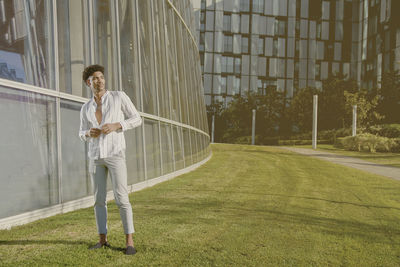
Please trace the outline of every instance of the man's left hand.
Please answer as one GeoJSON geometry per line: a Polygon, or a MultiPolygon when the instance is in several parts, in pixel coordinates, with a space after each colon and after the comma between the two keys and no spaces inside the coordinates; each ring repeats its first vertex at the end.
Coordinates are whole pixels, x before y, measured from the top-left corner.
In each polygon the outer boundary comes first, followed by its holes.
{"type": "Polygon", "coordinates": [[[101,129],[103,134],[108,134],[121,128],[122,128],[120,124],[121,123],[107,123],[109,124],[104,124],[101,129]]]}

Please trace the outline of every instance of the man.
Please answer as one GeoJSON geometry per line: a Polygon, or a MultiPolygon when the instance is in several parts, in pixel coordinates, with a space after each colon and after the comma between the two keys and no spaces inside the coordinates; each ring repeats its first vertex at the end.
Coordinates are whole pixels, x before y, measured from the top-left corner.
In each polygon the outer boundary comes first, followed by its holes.
{"type": "Polygon", "coordinates": [[[123,91],[109,91],[105,89],[104,67],[97,65],[90,65],[83,72],[83,79],[86,85],[90,87],[93,93],[93,97],[83,105],[80,114],[80,124],[79,137],[84,141],[89,141],[89,147],[88,155],[90,159],[89,170],[94,186],[94,194],[95,202],[94,206],[96,222],[100,240],[97,244],[89,249],[96,249],[104,247],[111,247],[107,240],[107,210],[106,199],[107,175],[109,172],[112,183],[115,201],[118,206],[126,238],[126,255],[132,255],[136,253],[133,242],[132,235],[134,231],[132,209],[129,199],[127,187],[127,171],[125,157],[125,150],[126,146],[123,132],[141,125],[142,119],[128,96],[123,91]]]}

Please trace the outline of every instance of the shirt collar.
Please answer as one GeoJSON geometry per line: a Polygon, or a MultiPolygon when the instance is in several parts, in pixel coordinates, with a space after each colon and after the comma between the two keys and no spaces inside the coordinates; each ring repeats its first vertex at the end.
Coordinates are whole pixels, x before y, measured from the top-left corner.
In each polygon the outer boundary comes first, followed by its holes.
{"type": "MultiPolygon", "coordinates": [[[[101,98],[102,103],[104,103],[105,98],[106,98],[109,93],[109,92],[107,89],[106,91],[102,97],[101,98]]],[[[93,105],[97,106],[94,96],[94,94],[91,99],[93,105]]]]}

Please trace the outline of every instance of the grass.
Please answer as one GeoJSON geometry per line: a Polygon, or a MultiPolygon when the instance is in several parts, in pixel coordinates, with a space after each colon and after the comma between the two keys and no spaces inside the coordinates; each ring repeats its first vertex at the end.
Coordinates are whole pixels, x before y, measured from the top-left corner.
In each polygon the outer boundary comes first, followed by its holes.
{"type": "MultiPolygon", "coordinates": [[[[362,151],[363,152],[353,151],[348,151],[343,149],[337,148],[332,145],[324,144],[318,144],[317,149],[323,151],[331,152],[334,153],[353,157],[361,159],[375,163],[389,166],[400,167],[400,153],[393,153],[387,152],[385,153],[381,152],[373,153],[362,151]]],[[[298,146],[300,147],[309,148],[313,147],[309,145],[307,146],[298,146]]]]}
{"type": "Polygon", "coordinates": [[[50,265],[77,266],[229,266],[400,266],[400,182],[282,150],[274,147],[217,144],[212,146],[213,156],[211,160],[195,171],[131,195],[133,206],[136,233],[134,238],[138,252],[134,257],[123,255],[124,238],[118,212],[114,202],[109,203],[109,240],[113,248],[89,251],[88,247],[97,241],[95,222],[92,208],[85,209],[45,219],[6,231],[0,231],[0,266],[50,265]]]}

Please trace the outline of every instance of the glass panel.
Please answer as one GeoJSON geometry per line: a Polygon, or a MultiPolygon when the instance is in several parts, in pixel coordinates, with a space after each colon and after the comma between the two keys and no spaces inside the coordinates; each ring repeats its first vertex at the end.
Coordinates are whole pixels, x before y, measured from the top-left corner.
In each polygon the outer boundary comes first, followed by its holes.
{"type": "Polygon", "coordinates": [[[109,0],[101,0],[93,2],[94,8],[94,39],[95,55],[96,63],[104,66],[105,70],[106,87],[110,90],[114,90],[117,85],[117,77],[115,77],[116,70],[113,70],[114,63],[113,52],[114,49],[113,44],[112,31],[113,27],[111,19],[111,4],[109,0]]]}
{"type": "Polygon", "coordinates": [[[174,149],[175,167],[175,171],[180,169],[184,168],[183,151],[183,143],[182,145],[183,140],[181,128],[176,126],[172,126],[173,130],[174,149]]]}
{"type": "Polygon", "coordinates": [[[187,53],[184,47],[183,43],[185,39],[190,37],[182,35],[187,32],[181,30],[183,26],[182,24],[177,16],[173,16],[175,17],[175,28],[176,38],[176,48],[179,53],[177,53],[178,80],[179,84],[179,92],[181,111],[181,122],[186,123],[184,124],[189,124],[188,111],[188,101],[187,88],[185,78],[185,58],[187,58],[187,53]]]}
{"type": "Polygon", "coordinates": [[[128,131],[124,132],[126,143],[126,160],[128,175],[128,184],[134,184],[145,180],[144,169],[144,162],[143,141],[143,124],[138,127],[128,131]]]}
{"type": "Polygon", "coordinates": [[[307,77],[307,60],[305,59],[301,59],[300,61],[299,74],[299,78],[302,79],[306,79],[307,77]]]}
{"type": "Polygon", "coordinates": [[[344,23],[337,21],[335,25],[335,40],[339,41],[342,40],[343,40],[343,24],[344,23]]]}
{"type": "Polygon", "coordinates": [[[145,142],[146,158],[147,180],[161,175],[160,149],[158,122],[150,120],[144,119],[145,135],[145,142]]]}
{"type": "Polygon", "coordinates": [[[82,80],[82,71],[87,63],[84,56],[88,54],[85,50],[85,40],[83,12],[82,3],[78,1],[64,0],[57,0],[57,22],[58,32],[59,76],[60,91],[78,96],[89,97],[91,93],[89,88],[85,86],[82,80]]]}
{"type": "Polygon", "coordinates": [[[308,18],[309,4],[309,0],[301,0],[301,17],[304,18],[308,18]]]}
{"type": "Polygon", "coordinates": [[[289,16],[291,17],[295,17],[296,15],[296,0],[289,0],[289,16]]]}
{"type": "Polygon", "coordinates": [[[163,175],[169,173],[173,171],[173,154],[172,139],[172,135],[171,126],[165,123],[161,123],[161,131],[162,145],[163,175]]]}
{"type": "Polygon", "coordinates": [[[306,20],[301,20],[300,23],[300,37],[303,38],[307,38],[308,36],[308,21],[306,20]]]}
{"type": "MultiPolygon", "coordinates": [[[[4,119],[2,121],[2,131],[0,131],[0,139],[8,141],[0,143],[0,159],[2,163],[2,168],[0,178],[0,218],[11,216],[24,212],[46,207],[58,203],[57,153],[56,142],[56,137],[55,98],[44,96],[36,93],[24,92],[17,90],[0,87],[0,111],[4,119]]],[[[77,135],[76,131],[73,135],[77,135]]]]}
{"type": "Polygon", "coordinates": [[[285,43],[285,39],[283,38],[278,38],[278,57],[285,57],[285,47],[286,49],[285,43]]]}
{"type": "Polygon", "coordinates": [[[140,46],[140,64],[142,80],[143,100],[143,111],[146,113],[157,115],[157,96],[156,89],[154,83],[154,69],[153,56],[152,41],[153,31],[151,28],[151,1],[138,1],[138,13],[140,28],[139,36],[140,46]]]}
{"type": "Polygon", "coordinates": [[[54,69],[52,39],[51,19],[47,15],[47,11],[53,7],[47,5],[48,1],[2,1],[4,8],[1,13],[8,15],[3,15],[0,30],[0,60],[1,72],[0,77],[6,79],[25,83],[47,88],[54,89],[54,69]]]}
{"type": "MultiPolygon", "coordinates": [[[[168,62],[169,78],[170,86],[169,84],[170,92],[170,97],[172,113],[171,114],[171,119],[175,121],[180,121],[180,110],[178,97],[179,93],[178,88],[178,84],[176,56],[176,52],[174,22],[174,12],[170,9],[166,9],[169,13],[166,17],[167,21],[166,28],[165,28],[167,32],[166,36],[167,48],[168,62]]],[[[205,53],[205,58],[204,67],[205,71],[212,72],[207,68],[212,67],[212,54],[205,53]]]]}
{"type": "Polygon", "coordinates": [[[126,92],[139,112],[143,110],[141,103],[141,93],[139,80],[139,61],[138,57],[136,31],[137,27],[135,27],[136,23],[136,18],[134,10],[134,1],[118,1],[120,18],[119,16],[120,32],[120,54],[121,66],[122,86],[122,90],[126,92]]]}
{"type": "Polygon", "coordinates": [[[87,155],[86,144],[80,140],[77,133],[79,132],[79,117],[82,104],[66,100],[61,100],[60,109],[61,107],[61,125],[62,167],[62,177],[63,181],[62,186],[62,195],[63,202],[65,202],[86,196],[92,193],[90,178],[89,174],[87,172],[87,155]]]}
{"type": "Polygon", "coordinates": [[[170,118],[170,105],[169,94],[167,78],[167,60],[165,48],[165,40],[163,8],[163,1],[154,1],[153,8],[153,16],[154,33],[156,41],[155,44],[155,56],[157,76],[157,83],[159,102],[159,116],[166,118],[170,118]]]}
{"type": "Polygon", "coordinates": [[[190,134],[188,129],[186,128],[182,128],[183,134],[183,141],[185,160],[185,167],[192,165],[192,152],[190,140],[190,134]]]}
{"type": "Polygon", "coordinates": [[[291,57],[292,58],[294,57],[295,49],[295,39],[293,38],[288,38],[287,49],[287,57],[291,57]]]}
{"type": "Polygon", "coordinates": [[[249,15],[241,15],[241,33],[249,33],[249,15]]]}
{"type": "Polygon", "coordinates": [[[330,2],[326,1],[323,1],[322,4],[322,19],[327,20],[329,20],[330,12],[330,2]]]}
{"type": "Polygon", "coordinates": [[[322,22],[321,38],[323,40],[328,40],[329,38],[329,22],[325,21],[322,22]]]}
{"type": "Polygon", "coordinates": [[[192,150],[192,157],[193,161],[192,164],[196,164],[194,163],[198,162],[197,153],[198,155],[197,144],[196,135],[194,131],[190,130],[190,135],[192,150]]]}
{"type": "Polygon", "coordinates": [[[335,42],[334,49],[334,60],[339,61],[341,60],[342,44],[338,42],[335,42]]]}

